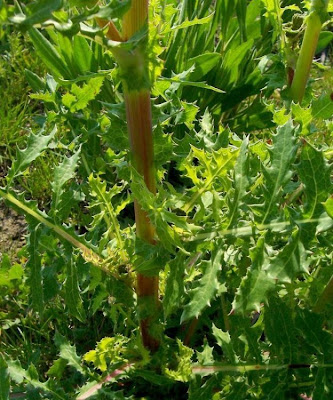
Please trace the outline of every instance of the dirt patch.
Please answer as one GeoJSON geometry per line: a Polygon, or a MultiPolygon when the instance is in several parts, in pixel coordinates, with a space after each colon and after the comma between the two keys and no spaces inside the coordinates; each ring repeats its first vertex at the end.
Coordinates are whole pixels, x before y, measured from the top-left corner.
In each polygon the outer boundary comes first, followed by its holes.
{"type": "Polygon", "coordinates": [[[11,209],[7,207],[0,201],[0,262],[2,258],[2,254],[6,253],[11,257],[9,258],[15,259],[18,250],[23,247],[25,243],[26,225],[25,219],[21,216],[11,209]]]}

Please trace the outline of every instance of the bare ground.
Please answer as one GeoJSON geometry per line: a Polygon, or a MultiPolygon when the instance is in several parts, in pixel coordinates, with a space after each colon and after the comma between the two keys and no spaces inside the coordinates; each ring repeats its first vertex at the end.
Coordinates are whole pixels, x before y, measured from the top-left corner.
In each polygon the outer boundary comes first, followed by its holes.
{"type": "Polygon", "coordinates": [[[11,209],[7,207],[4,203],[0,201],[0,262],[2,258],[2,255],[6,253],[13,259],[15,258],[18,250],[23,247],[25,243],[26,225],[24,218],[11,209]]]}

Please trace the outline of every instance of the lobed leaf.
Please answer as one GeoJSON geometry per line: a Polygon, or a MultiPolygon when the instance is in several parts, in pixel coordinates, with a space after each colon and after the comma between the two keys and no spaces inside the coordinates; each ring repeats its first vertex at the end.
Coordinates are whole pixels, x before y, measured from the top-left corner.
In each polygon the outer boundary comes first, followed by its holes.
{"type": "Polygon", "coordinates": [[[192,318],[198,317],[205,307],[210,306],[210,302],[214,297],[219,287],[218,274],[222,267],[222,257],[223,253],[222,249],[218,249],[213,252],[209,261],[202,262],[204,269],[202,278],[200,279],[199,286],[191,291],[190,294],[191,299],[190,299],[189,303],[185,305],[181,318],[181,323],[182,323],[192,318]]]}

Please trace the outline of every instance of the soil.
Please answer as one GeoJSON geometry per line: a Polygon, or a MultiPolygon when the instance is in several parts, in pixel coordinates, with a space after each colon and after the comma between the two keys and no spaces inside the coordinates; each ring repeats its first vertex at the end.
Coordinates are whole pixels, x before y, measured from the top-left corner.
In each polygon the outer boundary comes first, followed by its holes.
{"type": "Polygon", "coordinates": [[[7,253],[11,259],[15,259],[18,250],[23,247],[25,243],[26,225],[25,219],[0,201],[0,262],[3,254],[7,253]]]}

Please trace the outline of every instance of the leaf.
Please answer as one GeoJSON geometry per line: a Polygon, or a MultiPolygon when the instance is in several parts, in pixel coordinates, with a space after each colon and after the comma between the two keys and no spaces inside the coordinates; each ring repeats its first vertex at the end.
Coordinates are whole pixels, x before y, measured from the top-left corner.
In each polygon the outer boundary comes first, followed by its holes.
{"type": "Polygon", "coordinates": [[[242,202],[241,202],[246,195],[248,189],[250,184],[249,173],[249,158],[248,151],[249,139],[245,138],[242,143],[237,161],[236,162],[234,170],[234,178],[233,183],[235,190],[234,197],[230,206],[230,213],[228,229],[229,229],[235,224],[242,202]]]}
{"type": "Polygon", "coordinates": [[[56,345],[59,349],[61,358],[67,361],[68,365],[72,366],[74,369],[84,375],[86,373],[85,372],[81,364],[81,360],[79,356],[77,355],[75,346],[70,345],[70,344],[67,339],[58,332],[56,332],[54,340],[56,345]]]}
{"type": "Polygon", "coordinates": [[[61,78],[70,79],[71,75],[70,71],[68,67],[62,59],[59,54],[51,43],[35,28],[31,28],[28,32],[31,39],[33,43],[35,49],[38,55],[52,73],[56,78],[61,78]]]}
{"type": "Polygon", "coordinates": [[[261,212],[262,218],[261,223],[264,224],[273,219],[278,206],[279,200],[282,194],[282,189],[285,183],[289,181],[292,175],[291,165],[295,158],[297,147],[295,144],[295,132],[296,132],[291,120],[277,129],[277,134],[273,136],[273,146],[269,149],[270,155],[270,166],[263,166],[264,186],[264,194],[265,200],[263,209],[261,212]]]}
{"type": "Polygon", "coordinates": [[[0,399],[5,400],[9,399],[10,383],[9,379],[9,375],[7,367],[7,365],[1,354],[0,355],[0,399]]]}
{"type": "Polygon", "coordinates": [[[15,15],[10,19],[13,23],[21,25],[24,27],[30,27],[34,25],[34,24],[38,24],[43,22],[52,17],[52,13],[60,9],[63,5],[63,0],[40,0],[36,3],[28,4],[26,10],[28,15],[19,14],[15,15]]]}
{"type": "Polygon", "coordinates": [[[312,106],[312,116],[315,120],[317,118],[324,119],[328,119],[332,118],[333,112],[333,101],[331,97],[331,94],[322,94],[319,98],[313,101],[312,106]]]}
{"type": "Polygon", "coordinates": [[[74,247],[79,249],[85,261],[91,263],[107,273],[110,273],[109,269],[104,267],[103,262],[103,258],[97,253],[95,248],[81,236],[77,236],[73,229],[69,229],[65,227],[61,227],[51,222],[49,218],[38,209],[35,203],[26,201],[22,194],[18,199],[10,193],[7,193],[0,189],[0,196],[8,201],[20,212],[36,220],[43,224],[65,241],[70,243],[74,247]]]}
{"type": "Polygon", "coordinates": [[[7,176],[8,187],[10,186],[14,178],[22,174],[27,167],[38,157],[42,154],[43,151],[47,149],[50,142],[54,137],[57,131],[56,126],[48,135],[44,135],[44,128],[37,135],[31,134],[28,136],[26,148],[23,150],[18,149],[15,159],[7,176]]]}
{"type": "Polygon", "coordinates": [[[69,108],[72,113],[85,109],[90,101],[95,99],[99,93],[101,89],[104,80],[104,76],[97,76],[97,77],[89,79],[88,83],[85,84],[81,87],[75,84],[72,85],[71,92],[64,95],[62,100],[64,105],[69,108]]]}
{"type": "MultiPolygon", "coordinates": [[[[323,203],[327,200],[328,195],[332,193],[332,185],[330,175],[330,168],[327,164],[322,152],[317,150],[311,145],[305,142],[302,147],[301,158],[300,162],[297,166],[300,178],[304,185],[305,200],[303,218],[305,220],[314,220],[320,217],[324,211],[323,203]]],[[[302,240],[310,240],[314,237],[317,224],[315,221],[312,225],[307,224],[306,231],[305,228],[301,229],[302,240]]]]}
{"type": "Polygon", "coordinates": [[[27,69],[25,69],[25,76],[29,84],[33,90],[33,91],[38,92],[43,91],[46,87],[46,85],[44,81],[37,75],[33,72],[27,69]]]}
{"type": "Polygon", "coordinates": [[[170,315],[171,315],[174,310],[180,306],[182,297],[184,296],[184,278],[186,262],[186,258],[183,254],[179,254],[173,261],[169,263],[169,268],[170,270],[167,278],[164,298],[163,299],[163,307],[165,319],[170,315]]]}
{"type": "Polygon", "coordinates": [[[42,278],[42,265],[41,256],[39,252],[39,243],[41,235],[41,231],[39,225],[32,230],[29,235],[28,244],[29,258],[26,267],[29,272],[29,274],[27,282],[30,288],[30,294],[33,308],[37,312],[42,316],[44,309],[43,283],[42,278]]]}
{"type": "Polygon", "coordinates": [[[200,279],[199,286],[191,291],[190,294],[191,299],[189,303],[185,305],[181,318],[181,323],[195,317],[197,318],[206,306],[210,306],[210,302],[215,295],[219,287],[219,283],[217,278],[218,274],[221,269],[222,258],[223,252],[221,248],[219,248],[212,253],[210,261],[203,261],[204,270],[202,278],[200,279]]]}
{"type": "Polygon", "coordinates": [[[88,352],[84,355],[83,360],[94,365],[95,368],[100,370],[100,371],[104,372],[113,364],[121,362],[125,363],[129,360],[126,359],[126,345],[130,339],[124,337],[120,335],[117,335],[113,337],[104,337],[101,341],[97,343],[96,349],[88,352]]]}
{"type": "Polygon", "coordinates": [[[81,148],[69,158],[65,157],[61,163],[55,167],[54,172],[54,179],[51,185],[53,193],[52,197],[51,214],[55,215],[59,220],[60,215],[57,215],[59,208],[60,202],[62,201],[62,197],[64,193],[64,184],[75,176],[75,171],[77,167],[80,156],[81,148]]]}
{"type": "Polygon", "coordinates": [[[331,42],[333,39],[333,32],[327,31],[322,31],[319,36],[318,42],[315,54],[318,54],[325,50],[331,42]]]}
{"type": "Polygon", "coordinates": [[[65,288],[65,297],[66,305],[70,313],[80,321],[83,322],[86,317],[80,293],[77,271],[77,264],[76,266],[77,257],[73,256],[70,261],[67,261],[65,288]]]}
{"type": "Polygon", "coordinates": [[[250,250],[250,255],[252,263],[246,275],[242,280],[241,284],[236,294],[233,304],[233,308],[236,313],[246,314],[248,312],[255,310],[260,311],[261,302],[265,300],[267,292],[274,288],[275,283],[267,278],[266,272],[263,270],[265,237],[261,237],[258,241],[255,247],[250,250]]]}
{"type": "Polygon", "coordinates": [[[203,18],[198,18],[196,17],[192,20],[186,20],[180,24],[179,25],[175,25],[169,28],[165,29],[162,33],[164,35],[176,30],[184,29],[192,26],[206,24],[212,21],[213,14],[210,15],[203,18]]]}
{"type": "Polygon", "coordinates": [[[209,72],[216,66],[221,59],[221,54],[217,53],[206,53],[195,57],[188,60],[187,64],[187,68],[194,66],[194,70],[189,76],[189,81],[196,82],[200,80],[209,72]]]}
{"type": "Polygon", "coordinates": [[[233,364],[237,364],[239,361],[236,353],[233,347],[233,346],[229,332],[225,332],[218,328],[213,324],[212,325],[212,331],[217,343],[222,350],[228,360],[233,364]]]}
{"type": "Polygon", "coordinates": [[[328,198],[324,204],[323,202],[323,204],[328,215],[333,219],[333,196],[332,196],[328,198]]]}
{"type": "Polygon", "coordinates": [[[289,306],[287,306],[283,300],[275,296],[271,296],[268,300],[268,304],[265,306],[264,313],[265,334],[271,343],[270,350],[272,353],[272,357],[277,356],[282,364],[287,363],[296,363],[298,362],[297,358],[296,331],[295,323],[292,316],[292,311],[289,306]]]}
{"type": "Polygon", "coordinates": [[[308,273],[306,266],[307,265],[304,259],[305,257],[305,252],[304,248],[302,244],[299,240],[299,230],[297,229],[291,235],[288,242],[278,254],[278,255],[274,257],[267,260],[267,266],[264,268],[267,272],[267,277],[280,283],[291,283],[294,278],[301,272],[308,273]]]}

